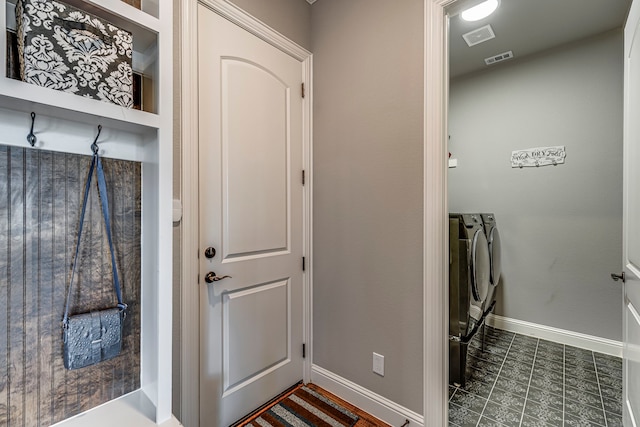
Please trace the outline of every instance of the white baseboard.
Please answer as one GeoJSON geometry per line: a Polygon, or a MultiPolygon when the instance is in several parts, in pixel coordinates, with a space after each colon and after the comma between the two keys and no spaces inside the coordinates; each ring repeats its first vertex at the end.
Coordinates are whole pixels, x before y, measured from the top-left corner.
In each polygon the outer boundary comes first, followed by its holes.
{"type": "Polygon", "coordinates": [[[344,378],[316,365],[312,366],[311,382],[319,386],[385,422],[393,426],[402,426],[407,420],[411,423],[407,427],[423,427],[424,423],[424,417],[418,414],[344,378]]]}
{"type": "Polygon", "coordinates": [[[529,336],[573,346],[585,349],[618,357],[622,357],[622,351],[623,347],[621,342],[552,327],[490,314],[487,318],[487,324],[496,328],[529,336]]]}

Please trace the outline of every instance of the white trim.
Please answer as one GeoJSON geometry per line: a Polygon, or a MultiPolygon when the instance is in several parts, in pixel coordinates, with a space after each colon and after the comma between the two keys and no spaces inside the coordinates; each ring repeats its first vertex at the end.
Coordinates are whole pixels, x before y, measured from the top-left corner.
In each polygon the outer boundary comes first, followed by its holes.
{"type": "Polygon", "coordinates": [[[420,427],[424,426],[424,421],[423,416],[400,405],[359,385],[316,365],[312,365],[312,383],[319,386],[385,422],[389,424],[398,426],[404,424],[406,420],[410,421],[410,425],[420,427]]]}
{"type": "Polygon", "coordinates": [[[304,248],[306,259],[306,271],[304,277],[304,304],[303,313],[304,321],[303,332],[307,353],[304,365],[303,381],[310,382],[313,359],[313,247],[313,128],[313,55],[309,55],[303,62],[304,66],[305,98],[303,124],[303,143],[305,176],[304,201],[304,248]]]}
{"type": "Polygon", "coordinates": [[[199,214],[198,195],[199,191],[198,180],[198,164],[198,85],[196,76],[198,67],[197,48],[197,0],[181,0],[181,48],[182,58],[180,103],[181,107],[181,149],[182,153],[181,178],[181,196],[183,208],[183,217],[181,225],[181,251],[180,255],[182,270],[180,284],[181,288],[180,355],[181,363],[180,367],[181,395],[179,400],[181,421],[186,427],[196,427],[200,425],[199,409],[200,367],[200,309],[199,298],[200,290],[197,283],[198,267],[197,251],[198,247],[198,222],[199,214]]]}
{"type": "Polygon", "coordinates": [[[448,75],[448,34],[444,7],[454,2],[450,0],[424,0],[424,35],[425,56],[424,61],[424,177],[423,280],[423,400],[424,414],[428,414],[428,426],[444,426],[448,424],[448,290],[448,255],[448,206],[446,184],[448,167],[447,160],[447,137],[448,75]]]}
{"type": "Polygon", "coordinates": [[[318,0],[307,0],[307,1],[310,5],[316,2],[318,0]]]}
{"type": "Polygon", "coordinates": [[[303,79],[307,92],[303,101],[303,134],[304,167],[306,171],[304,234],[304,250],[309,261],[303,284],[304,305],[303,309],[304,325],[304,338],[307,344],[308,353],[301,375],[306,382],[310,379],[312,358],[311,354],[312,330],[311,304],[312,238],[312,57],[310,52],[270,28],[234,5],[223,0],[181,0],[181,52],[181,74],[182,172],[182,198],[183,208],[181,260],[183,269],[181,278],[182,306],[180,331],[182,340],[181,347],[181,416],[183,424],[188,427],[197,427],[200,423],[200,353],[199,348],[200,338],[199,287],[197,283],[198,263],[196,256],[199,247],[198,164],[198,109],[197,6],[201,3],[225,18],[300,61],[303,66],[303,79]]]}
{"type": "Polygon", "coordinates": [[[152,421],[155,416],[156,407],[142,389],[139,389],[130,393],[117,398],[79,414],[59,422],[49,427],[83,427],[90,425],[93,427],[110,427],[116,425],[120,427],[151,427],[155,426],[168,427],[178,427],[182,426],[176,418],[171,415],[169,419],[158,424],[152,421]]]}
{"type": "Polygon", "coordinates": [[[622,357],[622,352],[623,346],[622,342],[557,328],[491,314],[487,318],[487,324],[496,328],[524,335],[556,342],[618,357],[622,357]]]}
{"type": "Polygon", "coordinates": [[[199,0],[198,3],[202,4],[237,25],[300,61],[303,62],[310,57],[311,53],[307,50],[269,27],[240,8],[223,0],[199,0]]]}

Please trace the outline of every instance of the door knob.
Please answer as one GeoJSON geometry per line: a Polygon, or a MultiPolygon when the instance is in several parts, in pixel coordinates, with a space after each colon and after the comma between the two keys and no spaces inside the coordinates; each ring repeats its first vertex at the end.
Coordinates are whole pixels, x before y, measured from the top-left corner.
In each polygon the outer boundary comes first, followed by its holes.
{"type": "Polygon", "coordinates": [[[210,259],[216,256],[216,252],[215,248],[211,247],[209,247],[205,249],[204,253],[206,258],[210,259]]]}
{"type": "Polygon", "coordinates": [[[627,282],[626,281],[625,272],[620,273],[622,274],[617,274],[613,273],[611,274],[611,278],[616,282],[620,280],[623,283],[627,282]]]}
{"type": "Polygon", "coordinates": [[[205,282],[208,283],[212,283],[227,278],[232,278],[232,277],[227,275],[221,276],[217,276],[215,272],[208,272],[205,276],[205,282]]]}

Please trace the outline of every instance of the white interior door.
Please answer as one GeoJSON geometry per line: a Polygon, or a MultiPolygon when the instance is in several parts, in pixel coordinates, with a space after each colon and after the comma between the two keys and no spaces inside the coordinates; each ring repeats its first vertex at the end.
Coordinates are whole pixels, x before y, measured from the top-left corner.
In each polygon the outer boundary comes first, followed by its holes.
{"type": "Polygon", "coordinates": [[[201,301],[200,426],[227,426],[261,405],[303,378],[303,206],[302,93],[303,64],[200,4],[198,9],[199,135],[200,271],[201,301]]]}
{"type": "Polygon", "coordinates": [[[624,120],[624,203],[623,224],[624,230],[623,260],[626,279],[624,285],[623,336],[624,343],[623,358],[623,420],[625,426],[640,426],[640,221],[640,30],[640,1],[634,0],[624,31],[625,67],[624,91],[625,93],[624,120]]]}

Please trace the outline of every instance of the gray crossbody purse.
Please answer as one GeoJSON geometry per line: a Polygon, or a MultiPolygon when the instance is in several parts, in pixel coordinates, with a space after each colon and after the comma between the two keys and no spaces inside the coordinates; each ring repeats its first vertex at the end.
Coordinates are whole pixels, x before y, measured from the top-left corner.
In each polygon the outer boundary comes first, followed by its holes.
{"type": "Polygon", "coordinates": [[[98,154],[97,145],[92,145],[94,153],[85,188],[77,241],[70,282],[68,288],[63,321],[64,365],[66,369],[76,369],[92,365],[101,361],[113,358],[120,353],[122,346],[122,331],[127,305],[123,303],[112,240],[106,185],[102,164],[98,154]],[[69,316],[69,308],[80,245],[85,214],[94,169],[97,169],[98,192],[101,202],[106,232],[110,249],[114,287],[118,302],[117,307],[69,316]]]}

